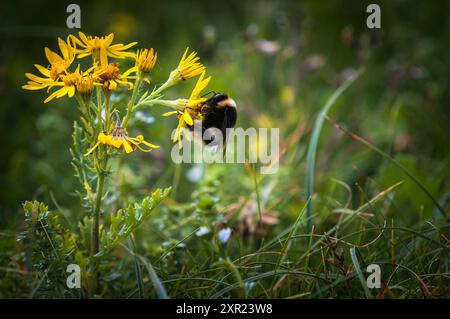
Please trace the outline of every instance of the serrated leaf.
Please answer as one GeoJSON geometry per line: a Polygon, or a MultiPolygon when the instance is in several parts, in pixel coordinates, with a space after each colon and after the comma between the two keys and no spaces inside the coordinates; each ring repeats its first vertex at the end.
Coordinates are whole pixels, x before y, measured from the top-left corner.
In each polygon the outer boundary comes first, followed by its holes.
{"type": "Polygon", "coordinates": [[[119,243],[125,240],[150,214],[170,192],[171,188],[170,187],[163,190],[157,189],[149,196],[145,197],[140,203],[135,203],[126,209],[117,210],[116,214],[111,214],[110,225],[109,231],[105,232],[101,239],[101,250],[93,257],[99,258],[107,254],[119,243]]]}

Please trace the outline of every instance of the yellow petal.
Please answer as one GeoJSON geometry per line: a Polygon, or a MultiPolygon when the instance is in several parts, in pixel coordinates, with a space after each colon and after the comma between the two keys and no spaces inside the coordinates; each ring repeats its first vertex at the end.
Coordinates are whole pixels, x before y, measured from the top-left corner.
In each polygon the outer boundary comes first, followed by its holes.
{"type": "Polygon", "coordinates": [[[168,117],[166,116],[170,116],[178,113],[178,111],[170,111],[168,112],[167,112],[161,115],[168,117]]]}
{"type": "Polygon", "coordinates": [[[114,80],[110,80],[109,83],[108,89],[112,91],[116,90],[117,88],[117,84],[114,80]]]}
{"type": "Polygon", "coordinates": [[[173,140],[173,142],[179,141],[180,133],[179,134],[180,129],[178,126],[175,130],[172,140],[173,140]]]}
{"type": "Polygon", "coordinates": [[[106,48],[102,47],[100,49],[100,62],[102,66],[104,66],[108,64],[107,52],[106,48]]]}
{"type": "Polygon", "coordinates": [[[78,58],[81,58],[79,59],[86,57],[86,56],[90,56],[91,54],[90,50],[89,52],[85,52],[85,53],[78,54],[78,58]]]}
{"type": "Polygon", "coordinates": [[[47,77],[50,77],[50,71],[49,69],[37,64],[33,65],[38,69],[40,73],[47,77]]]}
{"type": "Polygon", "coordinates": [[[78,33],[81,40],[82,41],[87,45],[88,43],[89,45],[89,41],[85,34],[82,32],[80,32],[78,33]]]}
{"type": "Polygon", "coordinates": [[[209,83],[211,79],[211,76],[210,76],[204,80],[203,79],[205,75],[205,71],[203,71],[198,79],[198,80],[191,95],[189,99],[198,99],[202,90],[206,88],[206,87],[209,83]]]}
{"type": "Polygon", "coordinates": [[[32,90],[38,90],[42,89],[46,87],[46,85],[40,84],[38,84],[34,82],[30,82],[27,84],[22,86],[23,89],[32,90]]]}
{"type": "Polygon", "coordinates": [[[159,146],[155,145],[144,140],[144,139],[143,135],[137,135],[136,138],[128,138],[137,146],[141,143],[152,148],[159,148],[159,146]]]}
{"type": "Polygon", "coordinates": [[[124,143],[126,141],[123,139],[119,139],[110,137],[112,138],[108,139],[107,144],[114,147],[119,149],[124,143]]]}
{"type": "Polygon", "coordinates": [[[100,134],[99,132],[98,138],[97,138],[99,142],[106,144],[107,140],[108,142],[108,136],[110,135],[107,135],[102,132],[100,134]]]}
{"type": "Polygon", "coordinates": [[[31,73],[26,73],[25,76],[31,80],[38,83],[52,82],[52,80],[40,77],[37,76],[31,73]]]}
{"type": "Polygon", "coordinates": [[[68,88],[68,95],[69,97],[73,97],[75,93],[75,86],[72,86],[68,88]]]}
{"type": "Polygon", "coordinates": [[[183,117],[185,122],[190,126],[194,125],[193,124],[193,120],[188,111],[186,110],[184,113],[183,117]]]}
{"type": "Polygon", "coordinates": [[[86,48],[86,45],[81,41],[73,35],[71,33],[68,37],[68,42],[71,41],[74,48],[75,48],[77,44],[78,45],[84,48],[86,48]]]}
{"type": "Polygon", "coordinates": [[[121,48],[121,50],[126,50],[139,43],[137,42],[132,42],[126,45],[123,45],[121,48]]]}
{"type": "Polygon", "coordinates": [[[84,154],[84,156],[88,156],[88,155],[92,154],[93,151],[99,146],[101,142],[99,140],[88,152],[84,154]]]}
{"type": "Polygon", "coordinates": [[[189,47],[187,47],[180,61],[179,65],[181,65],[184,61],[187,53],[189,49],[189,47]]]}
{"type": "Polygon", "coordinates": [[[47,58],[50,63],[51,64],[55,64],[55,63],[63,61],[63,59],[57,54],[46,47],[45,49],[45,53],[47,58]]]}
{"type": "Polygon", "coordinates": [[[63,56],[67,61],[69,54],[69,52],[67,46],[67,45],[64,40],[63,40],[60,38],[58,38],[58,44],[61,52],[63,56]]]}
{"type": "Polygon", "coordinates": [[[132,73],[136,73],[138,71],[138,67],[135,66],[131,68],[126,71],[122,74],[125,78],[126,77],[132,73]]]}
{"type": "Polygon", "coordinates": [[[161,147],[157,145],[155,145],[144,140],[143,139],[142,144],[143,144],[152,148],[155,148],[156,149],[161,147]]]}
{"type": "Polygon", "coordinates": [[[145,149],[140,146],[138,145],[140,144],[136,144],[136,147],[143,152],[150,152],[154,149],[151,148],[147,149],[145,149]]]}
{"type": "Polygon", "coordinates": [[[56,97],[60,94],[59,90],[58,90],[54,92],[48,97],[44,100],[44,103],[47,103],[56,97]]]}
{"type": "Polygon", "coordinates": [[[110,33],[106,38],[104,41],[103,45],[105,48],[110,46],[110,45],[112,42],[114,38],[114,34],[112,33],[110,33]]]}
{"type": "Polygon", "coordinates": [[[124,140],[123,142],[123,146],[125,150],[126,153],[128,154],[132,152],[133,152],[133,148],[131,146],[128,142],[129,141],[124,140]]]}

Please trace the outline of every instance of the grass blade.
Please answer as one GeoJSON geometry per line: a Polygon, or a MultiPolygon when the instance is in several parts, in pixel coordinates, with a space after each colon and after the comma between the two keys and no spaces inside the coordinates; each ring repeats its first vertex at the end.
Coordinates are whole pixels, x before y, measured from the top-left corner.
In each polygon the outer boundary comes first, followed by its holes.
{"type": "Polygon", "coordinates": [[[136,275],[137,285],[138,283],[139,295],[140,299],[143,299],[144,297],[144,285],[142,277],[142,273],[141,268],[139,264],[139,261],[136,255],[136,249],[133,236],[130,236],[130,248],[134,253],[134,262],[136,275]]]}
{"type": "Polygon", "coordinates": [[[155,288],[158,298],[163,299],[168,299],[170,298],[166,291],[164,285],[160,279],[157,275],[153,267],[148,259],[132,251],[127,247],[125,245],[121,244],[123,248],[127,250],[130,254],[139,259],[145,267],[149,274],[152,283],[155,288]]]}
{"type": "Polygon", "coordinates": [[[337,99],[358,77],[360,73],[356,73],[356,74],[343,83],[330,97],[325,104],[322,109],[314,125],[312,135],[309,143],[307,155],[306,175],[305,184],[305,195],[307,200],[309,201],[307,207],[307,231],[309,232],[311,228],[312,223],[311,218],[313,206],[312,205],[312,200],[309,200],[312,196],[314,189],[314,173],[317,148],[321,130],[326,116],[331,107],[337,99]]]}
{"type": "Polygon", "coordinates": [[[146,268],[150,276],[150,280],[151,280],[158,296],[158,298],[163,299],[168,299],[170,298],[166,291],[166,290],[163,284],[157,275],[154,269],[149,260],[142,256],[138,255],[138,259],[139,258],[146,268]]]}
{"type": "Polygon", "coordinates": [[[368,299],[372,299],[372,296],[367,286],[366,280],[362,272],[358,259],[356,255],[356,249],[357,248],[353,247],[351,248],[350,249],[350,255],[354,266],[358,277],[364,289],[365,294],[368,299]]]}

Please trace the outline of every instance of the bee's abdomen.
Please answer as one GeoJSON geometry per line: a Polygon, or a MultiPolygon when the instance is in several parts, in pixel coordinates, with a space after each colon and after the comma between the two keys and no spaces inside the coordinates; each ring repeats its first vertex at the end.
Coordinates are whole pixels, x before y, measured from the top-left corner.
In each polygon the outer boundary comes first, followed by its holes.
{"type": "MultiPolygon", "coordinates": [[[[232,128],[235,126],[237,118],[237,112],[235,107],[227,106],[225,107],[219,107],[209,108],[204,117],[202,125],[202,131],[204,132],[210,128],[216,128],[220,130],[222,134],[222,138],[225,142],[226,138],[226,128],[232,128]]],[[[210,140],[204,140],[205,143],[208,144],[212,142],[215,139],[213,138],[210,140]]]]}

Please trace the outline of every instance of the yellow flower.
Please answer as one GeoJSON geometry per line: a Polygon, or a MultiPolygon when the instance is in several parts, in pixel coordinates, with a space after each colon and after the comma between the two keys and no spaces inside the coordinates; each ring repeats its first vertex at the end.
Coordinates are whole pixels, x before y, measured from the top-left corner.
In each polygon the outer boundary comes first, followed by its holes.
{"type": "Polygon", "coordinates": [[[91,95],[94,89],[95,84],[96,85],[101,85],[100,83],[96,83],[93,77],[90,73],[89,75],[81,77],[78,78],[76,84],[75,82],[76,90],[81,97],[86,98],[90,98],[91,95]]]}
{"type": "Polygon", "coordinates": [[[106,66],[108,63],[108,56],[114,58],[122,59],[128,57],[134,57],[134,53],[130,52],[124,52],[128,49],[137,44],[137,42],[133,42],[126,45],[122,44],[111,44],[114,38],[114,34],[112,33],[107,36],[102,37],[94,36],[96,37],[88,36],[87,37],[84,33],[80,32],[78,34],[80,39],[76,38],[73,34],[68,37],[73,41],[73,43],[82,48],[76,50],[77,55],[78,53],[78,58],[81,58],[92,55],[95,62],[100,62],[100,66],[106,66]]]}
{"type": "Polygon", "coordinates": [[[181,146],[182,141],[181,136],[184,135],[187,140],[190,140],[189,134],[187,130],[186,129],[187,125],[192,126],[194,123],[192,119],[192,118],[187,111],[170,111],[172,112],[167,112],[162,115],[165,116],[169,116],[175,114],[177,115],[179,120],[178,125],[176,129],[172,138],[172,139],[174,143],[178,142],[181,148],[181,146]]]}
{"type": "Polygon", "coordinates": [[[201,109],[207,99],[200,96],[202,90],[204,90],[211,80],[211,76],[205,79],[204,78],[205,74],[204,70],[198,79],[196,84],[191,94],[189,99],[179,99],[176,101],[177,107],[183,108],[183,111],[179,110],[164,113],[163,116],[169,116],[175,114],[178,116],[179,122],[177,128],[173,137],[173,142],[178,142],[181,146],[181,136],[184,132],[184,136],[189,140],[189,136],[186,131],[185,132],[186,127],[192,127],[194,123],[193,117],[196,120],[202,120],[203,118],[201,111],[201,109]]]}
{"type": "MultiPolygon", "coordinates": [[[[73,97],[76,91],[76,87],[78,83],[84,79],[89,77],[91,72],[95,68],[93,67],[84,72],[80,72],[80,66],[78,65],[77,69],[72,73],[67,72],[67,74],[61,76],[61,81],[54,81],[49,85],[49,89],[56,87],[62,87],[57,90],[53,92],[50,96],[48,96],[44,103],[48,102],[55,98],[60,98],[66,95],[69,97],[73,97]]],[[[98,71],[91,75],[96,77],[102,74],[98,71]]],[[[101,85],[98,83],[94,83],[92,84],[101,85]]]]}
{"type": "Polygon", "coordinates": [[[133,79],[136,77],[131,75],[131,74],[136,72],[137,67],[133,67],[120,75],[119,64],[117,63],[109,63],[108,65],[102,66],[97,67],[96,69],[100,74],[96,80],[102,84],[105,91],[112,91],[116,90],[118,86],[128,86],[131,90],[133,87],[133,83],[128,81],[129,79],[133,79]]]}
{"type": "Polygon", "coordinates": [[[141,72],[144,73],[149,73],[153,68],[156,62],[157,58],[157,54],[154,50],[153,48],[149,49],[151,50],[145,49],[138,50],[135,57],[136,61],[136,65],[141,72]]]}
{"type": "Polygon", "coordinates": [[[188,57],[187,55],[189,48],[186,49],[176,69],[171,72],[170,77],[175,83],[194,77],[202,73],[206,69],[200,62],[196,62],[200,59],[195,51],[191,52],[188,57]]]}
{"type": "Polygon", "coordinates": [[[142,135],[138,135],[134,138],[130,138],[127,134],[125,129],[119,126],[116,126],[109,135],[102,132],[98,135],[97,142],[84,156],[88,156],[101,144],[107,145],[116,149],[122,149],[128,154],[132,152],[137,148],[144,152],[149,152],[159,147],[144,140],[144,138],[142,135]],[[147,146],[147,148],[141,148],[140,144],[147,146]]]}
{"type": "Polygon", "coordinates": [[[36,69],[45,77],[37,76],[31,73],[26,73],[27,78],[30,80],[27,84],[21,87],[28,90],[37,90],[50,87],[56,81],[61,80],[63,76],[65,76],[74,59],[75,55],[75,49],[66,42],[60,38],[58,38],[58,43],[62,56],[54,52],[47,48],[45,48],[45,54],[50,65],[47,68],[38,64],[35,64],[36,69]]]}

